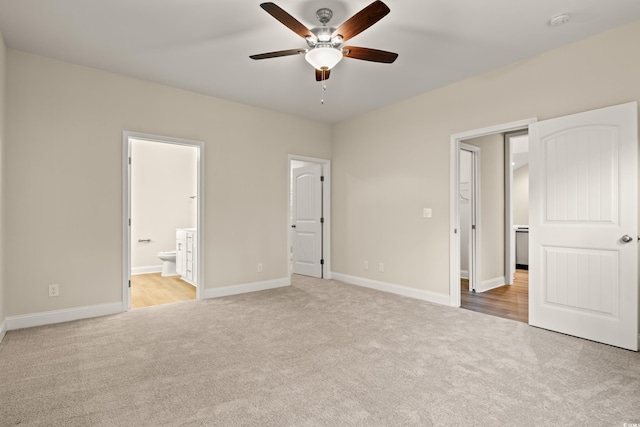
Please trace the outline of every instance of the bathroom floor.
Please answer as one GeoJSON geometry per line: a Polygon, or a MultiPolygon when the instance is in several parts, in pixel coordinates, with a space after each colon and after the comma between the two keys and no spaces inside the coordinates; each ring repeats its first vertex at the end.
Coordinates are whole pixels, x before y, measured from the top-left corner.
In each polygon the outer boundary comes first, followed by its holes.
{"type": "Polygon", "coordinates": [[[162,277],[160,273],[131,275],[131,309],[196,299],[196,289],[195,287],[180,279],[180,276],[162,277]]]}

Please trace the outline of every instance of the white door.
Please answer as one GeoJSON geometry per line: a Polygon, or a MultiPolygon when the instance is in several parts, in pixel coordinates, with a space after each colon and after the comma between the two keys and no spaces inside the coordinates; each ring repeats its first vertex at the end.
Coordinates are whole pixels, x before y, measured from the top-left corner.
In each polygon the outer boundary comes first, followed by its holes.
{"type": "Polygon", "coordinates": [[[530,126],[530,237],[529,324],[536,326],[632,350],[638,351],[638,232],[637,201],[638,195],[637,102],[602,109],[539,122],[530,126]]]}
{"type": "Polygon", "coordinates": [[[318,164],[292,169],[293,180],[292,233],[293,273],[322,278],[322,176],[322,166],[318,164]]]}
{"type": "Polygon", "coordinates": [[[478,204],[479,186],[479,162],[480,148],[471,145],[460,143],[460,184],[459,197],[461,268],[461,276],[466,269],[468,281],[468,291],[475,291],[479,278],[478,257],[479,253],[478,246],[479,241],[477,232],[478,228],[479,208],[478,204]]]}

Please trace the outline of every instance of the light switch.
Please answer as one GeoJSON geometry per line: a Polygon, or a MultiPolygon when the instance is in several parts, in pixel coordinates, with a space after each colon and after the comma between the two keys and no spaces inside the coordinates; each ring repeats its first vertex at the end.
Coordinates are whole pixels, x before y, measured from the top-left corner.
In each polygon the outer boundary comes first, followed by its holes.
{"type": "Polygon", "coordinates": [[[424,208],[423,211],[423,217],[426,218],[431,218],[432,216],[432,209],[430,208],[424,208]]]}

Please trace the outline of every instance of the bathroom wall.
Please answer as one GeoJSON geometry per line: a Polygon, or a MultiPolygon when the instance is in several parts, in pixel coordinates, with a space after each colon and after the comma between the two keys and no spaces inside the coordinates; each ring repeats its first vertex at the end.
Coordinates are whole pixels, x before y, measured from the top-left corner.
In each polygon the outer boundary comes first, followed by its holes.
{"type": "Polygon", "coordinates": [[[514,225],[529,225],[529,168],[528,164],[513,171],[513,188],[512,193],[513,215],[513,221],[514,225]]]}
{"type": "Polygon", "coordinates": [[[131,149],[132,164],[131,169],[131,263],[132,273],[142,273],[161,270],[161,262],[156,255],[160,251],[175,250],[176,241],[175,236],[176,228],[197,227],[197,200],[191,197],[197,195],[197,149],[193,147],[138,140],[132,140],[131,149]],[[151,239],[151,243],[138,242],[139,239],[151,239]]]}

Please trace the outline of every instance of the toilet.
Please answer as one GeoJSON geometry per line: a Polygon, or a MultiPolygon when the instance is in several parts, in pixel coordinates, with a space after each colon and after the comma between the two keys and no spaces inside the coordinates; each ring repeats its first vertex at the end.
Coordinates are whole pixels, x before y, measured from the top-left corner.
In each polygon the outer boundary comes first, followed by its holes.
{"type": "Polygon", "coordinates": [[[177,275],[176,268],[176,251],[165,251],[163,252],[159,252],[158,255],[159,259],[163,261],[162,270],[161,276],[173,276],[177,275]]]}

